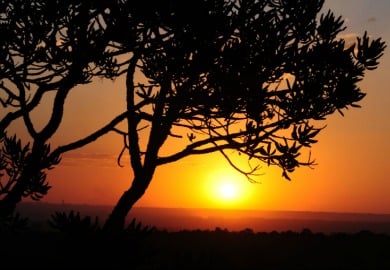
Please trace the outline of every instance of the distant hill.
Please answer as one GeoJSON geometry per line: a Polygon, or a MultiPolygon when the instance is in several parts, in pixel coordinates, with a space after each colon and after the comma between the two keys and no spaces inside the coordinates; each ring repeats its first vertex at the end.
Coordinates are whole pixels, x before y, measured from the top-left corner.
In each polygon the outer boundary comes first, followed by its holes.
{"type": "MultiPolygon", "coordinates": [[[[135,207],[127,219],[129,220],[135,217],[139,221],[145,225],[149,225],[170,231],[191,230],[212,230],[216,228],[226,229],[230,231],[240,231],[246,229],[251,229],[255,232],[288,231],[294,231],[299,232],[305,229],[309,229],[313,232],[331,233],[338,232],[354,233],[366,230],[376,233],[381,233],[390,234],[390,214],[341,213],[321,212],[287,211],[267,211],[245,210],[205,209],[173,208],[151,208],[135,207]]],[[[68,212],[72,210],[78,212],[83,216],[98,217],[101,224],[107,218],[113,206],[82,205],[68,204],[55,204],[39,202],[26,202],[18,204],[17,211],[23,216],[28,217],[32,224],[37,228],[47,229],[47,221],[56,211],[61,212],[68,212]]]]}

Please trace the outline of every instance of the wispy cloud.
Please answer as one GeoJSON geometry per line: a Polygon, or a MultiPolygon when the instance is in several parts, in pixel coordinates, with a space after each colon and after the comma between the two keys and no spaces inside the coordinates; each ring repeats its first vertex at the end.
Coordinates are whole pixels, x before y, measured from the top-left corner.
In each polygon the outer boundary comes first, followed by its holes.
{"type": "MultiPolygon", "coordinates": [[[[118,166],[117,159],[118,159],[118,155],[98,153],[80,152],[69,153],[64,155],[60,164],[62,166],[78,167],[82,166],[93,167],[114,167],[118,166]]],[[[123,156],[121,159],[121,164],[124,165],[128,164],[128,160],[129,160],[127,156],[123,156]]]]}

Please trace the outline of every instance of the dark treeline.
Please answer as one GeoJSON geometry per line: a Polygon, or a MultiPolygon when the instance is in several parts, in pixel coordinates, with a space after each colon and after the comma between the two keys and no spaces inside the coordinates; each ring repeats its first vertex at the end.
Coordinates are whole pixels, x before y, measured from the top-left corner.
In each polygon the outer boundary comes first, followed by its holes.
{"type": "Polygon", "coordinates": [[[198,230],[171,232],[156,229],[145,226],[138,222],[134,222],[132,228],[116,237],[103,234],[96,231],[88,233],[64,232],[20,232],[16,234],[2,234],[2,242],[6,245],[1,245],[0,254],[2,269],[26,269],[32,266],[42,269],[389,269],[390,263],[388,252],[390,245],[390,236],[385,234],[378,234],[367,231],[362,231],[358,233],[336,233],[328,235],[320,233],[314,233],[307,229],[297,232],[290,231],[265,233],[255,233],[250,229],[234,232],[219,228],[212,230],[198,230]],[[23,253],[23,260],[19,255],[23,253]]]}

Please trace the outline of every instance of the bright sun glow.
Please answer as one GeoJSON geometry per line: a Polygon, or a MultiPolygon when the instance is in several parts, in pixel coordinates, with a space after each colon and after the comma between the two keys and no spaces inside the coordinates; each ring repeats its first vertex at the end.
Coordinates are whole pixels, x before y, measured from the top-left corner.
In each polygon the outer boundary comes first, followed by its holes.
{"type": "Polygon", "coordinates": [[[237,192],[236,188],[233,183],[222,183],[220,187],[219,194],[222,198],[229,199],[233,199],[237,196],[237,192]]]}
{"type": "Polygon", "coordinates": [[[212,181],[213,188],[209,191],[211,191],[210,195],[213,199],[216,204],[220,206],[227,207],[227,206],[231,207],[238,206],[243,199],[244,196],[243,191],[242,179],[233,174],[223,173],[216,173],[212,181]]]}
{"type": "Polygon", "coordinates": [[[205,182],[204,191],[207,198],[206,202],[208,207],[212,208],[235,209],[248,209],[252,208],[253,196],[253,192],[256,188],[256,186],[248,181],[245,177],[233,169],[223,166],[216,163],[214,169],[207,175],[207,179],[205,182]]]}

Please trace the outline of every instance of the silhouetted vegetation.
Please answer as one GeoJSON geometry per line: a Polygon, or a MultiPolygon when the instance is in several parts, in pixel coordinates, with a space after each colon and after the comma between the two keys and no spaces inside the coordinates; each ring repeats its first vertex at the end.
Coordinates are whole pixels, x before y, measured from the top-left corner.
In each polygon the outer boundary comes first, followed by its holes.
{"type": "Polygon", "coordinates": [[[98,218],[96,217],[93,223],[90,216],[81,217],[79,212],[74,212],[73,210],[68,213],[62,212],[56,212],[51,215],[51,219],[48,222],[50,227],[61,232],[68,233],[73,234],[71,233],[81,234],[95,231],[98,227],[98,218]]]}
{"type": "MultiPolygon", "coordinates": [[[[345,30],[344,21],[330,11],[320,14],[324,0],[306,1],[290,1],[280,0],[258,1],[193,0],[189,1],[168,0],[155,5],[153,1],[143,1],[139,4],[124,5],[120,12],[127,28],[133,30],[131,38],[115,40],[121,48],[133,48],[126,74],[127,106],[127,130],[121,132],[124,143],[118,162],[126,150],[129,154],[133,180],[128,190],[123,193],[105,224],[105,230],[119,230],[123,228],[126,216],[133,206],[145,193],[158,166],[177,161],[188,156],[219,152],[233,168],[246,176],[249,181],[254,181],[261,164],[280,167],[283,178],[290,180],[290,173],[300,166],[313,166],[315,162],[311,155],[310,149],[324,125],[317,122],[336,112],[342,113],[348,107],[358,107],[365,94],[357,84],[364,78],[365,72],[376,68],[385,48],[385,43],[380,39],[370,39],[367,32],[350,45],[340,34],[345,30]],[[169,139],[185,141],[184,145],[163,154],[160,150],[169,139]]],[[[126,32],[121,25],[115,25],[120,27],[120,33],[126,32]]]]}
{"type": "Polygon", "coordinates": [[[118,269],[266,269],[389,269],[390,263],[388,252],[390,245],[390,235],[363,230],[355,233],[338,232],[326,234],[312,231],[308,228],[298,231],[255,232],[250,228],[234,231],[230,231],[222,226],[211,230],[191,230],[169,231],[144,224],[135,218],[131,219],[122,231],[110,232],[103,230],[98,219],[82,215],[79,211],[71,210],[67,212],[56,211],[46,220],[52,226],[44,230],[32,228],[27,219],[17,215],[13,220],[21,220],[24,225],[22,230],[19,222],[9,222],[6,230],[0,230],[0,269],[118,269]]]}
{"type": "Polygon", "coordinates": [[[358,85],[367,70],[375,70],[386,46],[380,38],[372,39],[365,33],[350,44],[340,36],[345,29],[343,18],[329,11],[320,14],[324,0],[303,1],[269,0],[262,1],[224,0],[115,1],[39,0],[30,1],[12,0],[0,3],[0,50],[0,104],[4,109],[0,121],[0,215],[7,216],[12,215],[16,204],[26,197],[39,200],[46,194],[50,187],[46,180],[46,171],[59,164],[62,153],[84,146],[111,131],[118,133],[124,143],[118,157],[119,166],[125,153],[129,153],[133,180],[129,188],[123,193],[103,227],[107,231],[123,231],[127,214],[146,191],[158,166],[177,161],[188,156],[219,152],[230,165],[253,182],[261,164],[279,167],[283,176],[290,181],[290,175],[297,167],[315,165],[310,149],[324,125],[317,122],[336,112],[342,113],[347,108],[358,107],[365,94],[358,85]],[[85,137],[53,149],[48,143],[61,124],[66,97],[77,85],[90,83],[95,77],[113,79],[121,75],[126,76],[126,110],[111,121],[85,137]],[[53,93],[52,108],[42,128],[38,129],[30,115],[48,92],[53,93]],[[19,137],[8,134],[10,124],[16,121],[22,121],[30,139],[23,143],[19,137]],[[162,155],[161,149],[168,140],[184,140],[185,144],[162,155]],[[240,167],[230,149],[247,162],[247,167],[240,167]],[[126,123],[124,131],[116,126],[122,121],[126,123]]]}
{"type": "Polygon", "coordinates": [[[134,219],[125,227],[125,216],[146,191],[158,166],[177,161],[190,155],[220,152],[230,165],[253,181],[261,163],[279,167],[283,176],[290,181],[290,174],[298,167],[315,165],[309,149],[324,126],[317,123],[335,112],[341,113],[349,107],[358,107],[365,94],[358,85],[367,70],[375,70],[386,45],[380,38],[372,40],[366,32],[349,45],[340,35],[345,29],[343,19],[330,12],[320,13],[324,0],[272,0],[256,1],[234,0],[93,1],[75,0],[0,1],[0,146],[0,269],[38,268],[43,269],[265,269],[389,269],[390,236],[363,231],[356,234],[341,233],[329,235],[313,233],[308,229],[298,232],[254,233],[250,228],[236,233],[218,227],[213,231],[191,231],[169,232],[146,226],[134,219]],[[60,163],[62,154],[92,142],[111,131],[116,132],[125,143],[118,157],[119,166],[124,154],[128,153],[134,177],[131,186],[123,194],[107,220],[102,225],[88,216],[82,217],[79,212],[55,212],[49,221],[51,231],[36,231],[29,228],[28,220],[15,213],[15,207],[24,197],[39,201],[51,189],[45,174],[60,163]],[[66,97],[79,85],[91,82],[96,78],[114,79],[126,75],[126,110],[84,138],[54,147],[49,145],[50,138],[56,133],[62,121],[66,97]],[[38,127],[31,113],[44,103],[42,98],[52,92],[52,108],[43,124],[38,127]],[[185,140],[185,146],[161,156],[160,150],[167,140],[185,140]],[[10,126],[17,121],[22,122],[27,132],[27,137],[10,133],[10,126]],[[248,161],[248,168],[240,167],[226,151],[233,150],[248,161]],[[120,130],[117,126],[122,121],[126,122],[126,130],[120,130]],[[142,136],[146,138],[145,144],[138,139],[142,136]]]}
{"type": "Polygon", "coordinates": [[[105,36],[104,20],[107,19],[104,6],[100,5],[98,1],[55,1],[37,0],[32,1],[12,0],[0,2],[0,108],[0,216],[6,217],[13,214],[16,205],[24,198],[29,197],[34,200],[39,200],[51,189],[46,178],[47,170],[51,169],[60,162],[62,152],[82,146],[82,144],[62,146],[53,151],[48,142],[57,131],[62,121],[65,101],[70,92],[78,85],[89,83],[95,76],[114,78],[117,74],[112,70],[119,66],[109,52],[108,40],[105,36]],[[32,117],[32,112],[38,108],[50,105],[51,109],[46,117],[47,121],[40,124],[32,117]],[[28,134],[12,134],[9,127],[16,122],[22,123],[28,134]],[[52,104],[47,104],[43,100],[49,93],[53,95],[52,104]]]}
{"type": "Polygon", "coordinates": [[[56,231],[37,231],[27,230],[22,233],[14,234],[0,232],[2,241],[0,251],[1,269],[148,269],[260,269],[383,269],[390,269],[388,254],[390,246],[390,236],[385,234],[377,234],[367,231],[356,233],[336,233],[330,234],[314,233],[307,229],[297,232],[291,231],[262,233],[255,233],[249,228],[239,231],[230,231],[220,228],[213,230],[201,230],[170,232],[143,225],[133,219],[122,233],[111,234],[98,229],[86,220],[93,220],[88,217],[81,217],[79,213],[72,212],[67,214],[59,214],[53,215],[56,231]],[[83,234],[76,233],[78,227],[83,234]],[[84,231],[88,226],[89,232],[84,231]]]}
{"type": "Polygon", "coordinates": [[[8,233],[12,234],[19,233],[25,231],[29,229],[29,224],[28,226],[29,221],[28,218],[23,217],[18,213],[17,212],[7,216],[0,216],[0,232],[3,233],[8,233]]]}

